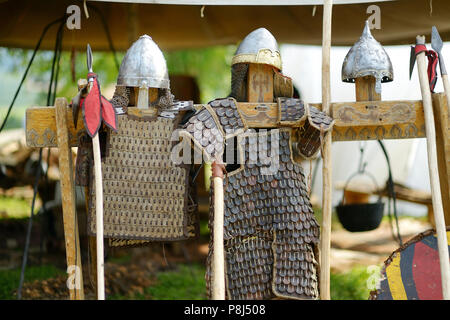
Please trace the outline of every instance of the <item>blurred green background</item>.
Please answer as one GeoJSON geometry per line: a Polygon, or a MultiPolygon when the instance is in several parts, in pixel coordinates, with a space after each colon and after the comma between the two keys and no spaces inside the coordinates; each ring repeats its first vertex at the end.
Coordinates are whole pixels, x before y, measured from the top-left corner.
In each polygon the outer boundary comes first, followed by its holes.
{"type": "MultiPolygon", "coordinates": [[[[169,70],[171,75],[187,75],[195,78],[199,87],[201,103],[205,103],[213,99],[227,96],[230,90],[230,62],[236,46],[217,46],[201,49],[164,52],[169,70]]],[[[25,109],[31,106],[45,106],[53,57],[53,51],[39,51],[36,56],[14,106],[7,124],[6,128],[18,128],[23,126],[24,121],[25,109]]],[[[7,109],[13,97],[32,54],[32,50],[0,48],[0,76],[2,80],[2,86],[0,86],[0,119],[4,118],[7,109]]],[[[66,97],[69,101],[77,92],[77,80],[86,77],[87,72],[85,52],[63,52],[61,56],[57,90],[57,97],[66,97]]],[[[98,74],[103,91],[114,86],[118,73],[113,54],[108,52],[94,52],[93,69],[98,74]]],[[[125,52],[117,52],[117,58],[120,64],[125,52]]]]}
{"type": "MultiPolygon", "coordinates": [[[[227,96],[230,91],[230,62],[236,46],[218,46],[201,49],[164,52],[171,75],[186,75],[195,77],[200,91],[200,102],[205,103],[213,99],[227,96]]],[[[134,293],[124,296],[112,296],[108,299],[206,299],[205,278],[205,266],[197,264],[180,264],[174,270],[160,271],[155,276],[155,284],[145,289],[143,293],[134,293]]],[[[46,105],[48,88],[53,55],[52,51],[43,51],[38,53],[15,104],[6,127],[7,129],[23,127],[26,107],[46,105]]],[[[2,82],[0,89],[0,121],[2,121],[32,54],[30,50],[0,48],[0,75],[2,82]]],[[[86,77],[86,52],[63,52],[61,57],[57,91],[56,97],[66,97],[69,101],[77,92],[76,80],[86,77]]],[[[368,299],[369,293],[366,284],[369,275],[364,267],[357,267],[348,272],[331,275],[331,299],[368,299]]],[[[94,52],[94,71],[98,74],[103,91],[114,87],[118,73],[113,54],[104,52],[94,52]]],[[[28,201],[1,196],[0,201],[0,211],[8,213],[5,218],[25,218],[29,216],[30,208],[28,201]]],[[[0,299],[15,299],[14,292],[17,288],[20,274],[19,268],[12,270],[0,270],[0,299]]],[[[29,266],[25,275],[26,283],[64,276],[64,271],[49,265],[29,266]]],[[[119,64],[124,56],[124,52],[117,52],[119,64]]],[[[202,234],[209,234],[205,223],[202,234]]]]}

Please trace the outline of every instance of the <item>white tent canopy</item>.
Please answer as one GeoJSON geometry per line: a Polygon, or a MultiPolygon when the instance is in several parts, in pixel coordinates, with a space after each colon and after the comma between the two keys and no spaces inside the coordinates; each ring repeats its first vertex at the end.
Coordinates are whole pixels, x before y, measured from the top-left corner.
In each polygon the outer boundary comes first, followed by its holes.
{"type": "MultiPolygon", "coordinates": [[[[430,182],[428,169],[426,139],[414,139],[383,140],[389,154],[394,180],[411,188],[430,192],[430,182]]],[[[284,72],[293,78],[294,83],[299,89],[305,101],[313,103],[321,102],[321,48],[313,46],[291,45],[282,45],[281,50],[284,72]]],[[[382,100],[422,100],[416,67],[409,81],[409,58],[410,50],[409,46],[384,46],[386,51],[390,57],[394,68],[394,81],[382,84],[382,100]]],[[[335,187],[346,181],[351,174],[357,171],[360,154],[359,150],[360,142],[334,142],[332,148],[333,170],[333,186],[335,187]]],[[[335,47],[331,49],[331,101],[336,102],[355,101],[355,85],[341,81],[341,72],[342,62],[351,46],[346,47],[335,47]]],[[[367,163],[367,171],[374,175],[379,186],[384,186],[388,177],[388,169],[386,161],[378,142],[374,141],[367,141],[364,158],[367,163]]],[[[416,216],[421,216],[427,213],[427,207],[404,202],[398,202],[398,213],[416,216]]],[[[315,182],[313,192],[320,200],[322,192],[322,178],[320,165],[315,182]]],[[[342,190],[334,189],[333,198],[333,206],[337,205],[342,199],[342,190]]],[[[371,185],[370,178],[362,176],[356,177],[354,181],[371,185]]],[[[443,56],[450,57],[450,43],[444,43],[443,56]]],[[[443,88],[442,82],[439,76],[435,91],[442,92],[443,88]]],[[[309,163],[305,161],[305,171],[309,171],[309,163]]]]}

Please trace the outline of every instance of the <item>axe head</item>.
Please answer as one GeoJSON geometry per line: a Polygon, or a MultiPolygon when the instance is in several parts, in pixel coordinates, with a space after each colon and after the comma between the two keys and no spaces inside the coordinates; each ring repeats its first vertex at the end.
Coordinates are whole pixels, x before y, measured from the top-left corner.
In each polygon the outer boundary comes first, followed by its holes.
{"type": "Polygon", "coordinates": [[[416,59],[415,47],[413,46],[411,46],[410,57],[410,61],[409,76],[410,81],[413,71],[416,59]]]}

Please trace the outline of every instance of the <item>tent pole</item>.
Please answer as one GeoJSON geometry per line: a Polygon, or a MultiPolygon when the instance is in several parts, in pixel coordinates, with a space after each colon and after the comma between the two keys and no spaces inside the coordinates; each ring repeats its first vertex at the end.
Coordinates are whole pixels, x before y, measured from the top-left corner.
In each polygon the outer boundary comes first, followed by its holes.
{"type": "MultiPolygon", "coordinates": [[[[324,142],[322,154],[323,160],[323,164],[322,173],[323,177],[322,208],[322,225],[320,247],[320,300],[330,300],[330,252],[331,230],[332,202],[332,169],[331,152],[332,134],[327,134],[324,142]]],[[[329,115],[330,113],[330,102],[331,98],[330,85],[330,60],[331,40],[332,0],[325,0],[323,10],[323,24],[322,47],[322,111],[329,115]]]]}

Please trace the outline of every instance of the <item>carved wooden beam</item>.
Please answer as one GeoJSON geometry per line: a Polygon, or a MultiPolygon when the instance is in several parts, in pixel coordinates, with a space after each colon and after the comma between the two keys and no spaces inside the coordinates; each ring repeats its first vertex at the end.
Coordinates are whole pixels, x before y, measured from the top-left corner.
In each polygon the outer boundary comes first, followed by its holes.
{"type": "MultiPolygon", "coordinates": [[[[425,137],[423,109],[422,101],[365,101],[361,102],[335,103],[331,104],[332,115],[335,120],[335,124],[332,137],[334,141],[372,140],[385,139],[420,138],[425,137]]],[[[55,111],[54,107],[30,107],[26,113],[26,130],[27,146],[32,147],[57,147],[57,141],[55,111]]],[[[252,128],[278,128],[278,105],[274,103],[239,103],[239,109],[247,125],[252,128]]],[[[67,107],[67,121],[69,128],[69,143],[71,147],[77,147],[77,135],[79,130],[84,130],[84,124],[80,113],[76,130],[73,125],[71,109],[67,107]]],[[[312,104],[310,105],[321,109],[321,104],[312,104]]],[[[141,115],[142,110],[136,110],[135,115],[141,115]]],[[[434,99],[434,103],[440,103],[441,99],[434,99]]],[[[198,109],[203,105],[194,105],[198,109]]],[[[128,108],[132,114],[134,108],[128,108]]],[[[302,122],[292,126],[300,126],[302,122]]],[[[436,96],[441,94],[433,94],[436,96]]]]}
{"type": "MultiPolygon", "coordinates": [[[[384,139],[420,138],[425,137],[424,117],[422,101],[368,101],[363,102],[335,103],[331,104],[332,116],[335,121],[332,137],[334,141],[375,140],[384,139]]],[[[278,127],[277,120],[277,104],[273,103],[262,104],[254,103],[239,103],[239,109],[249,127],[260,128],[271,128],[278,127]]],[[[309,104],[313,106],[321,110],[321,104],[309,104]]],[[[441,100],[437,99],[434,101],[438,102],[441,100]]]]}
{"type": "Polygon", "coordinates": [[[332,116],[335,121],[335,125],[333,131],[333,141],[375,140],[390,139],[420,138],[425,137],[425,127],[422,101],[370,101],[366,102],[338,103],[332,104],[332,116]]]}
{"type": "MultiPolygon", "coordinates": [[[[55,107],[51,106],[45,107],[31,107],[26,110],[26,138],[27,146],[32,147],[58,147],[57,141],[56,118],[55,107]]],[[[78,143],[77,140],[77,134],[78,130],[83,129],[84,131],[84,125],[81,112],[79,114],[79,119],[77,125],[77,129],[74,129],[72,111],[69,107],[66,107],[67,113],[68,141],[70,147],[76,147],[78,143]]]]}

